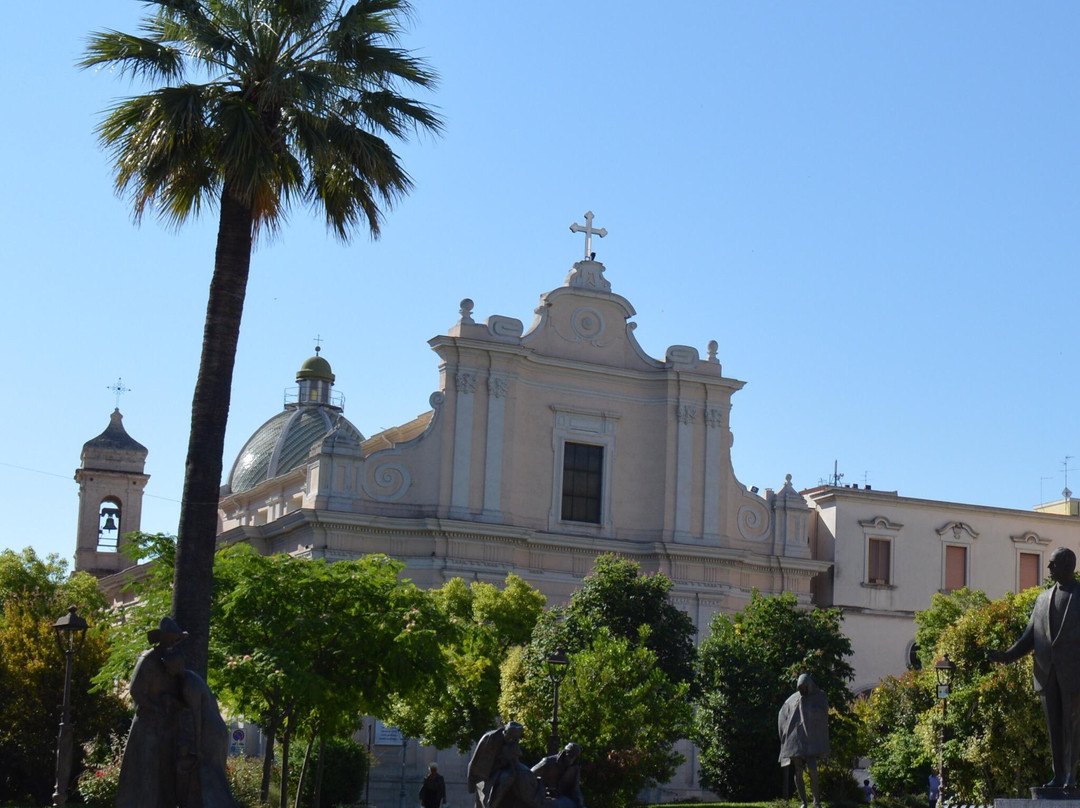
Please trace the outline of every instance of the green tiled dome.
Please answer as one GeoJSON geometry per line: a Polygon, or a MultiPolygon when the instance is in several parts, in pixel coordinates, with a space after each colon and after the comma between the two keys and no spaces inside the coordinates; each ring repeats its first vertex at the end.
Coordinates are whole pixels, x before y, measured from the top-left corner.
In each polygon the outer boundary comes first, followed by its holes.
{"type": "MultiPolygon", "coordinates": [[[[234,464],[229,477],[230,493],[240,493],[250,490],[265,481],[288,473],[298,467],[309,454],[312,447],[326,436],[334,427],[338,412],[330,407],[315,406],[311,407],[294,407],[276,415],[261,426],[243,446],[234,464]]],[[[353,426],[346,421],[344,425],[358,434],[353,426]]]]}

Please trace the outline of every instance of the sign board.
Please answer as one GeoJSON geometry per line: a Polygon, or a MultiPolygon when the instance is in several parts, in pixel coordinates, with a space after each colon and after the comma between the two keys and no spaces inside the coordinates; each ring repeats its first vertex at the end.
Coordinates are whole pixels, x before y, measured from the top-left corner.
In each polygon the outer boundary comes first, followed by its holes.
{"type": "Polygon", "coordinates": [[[376,745],[402,745],[404,739],[400,731],[396,728],[384,724],[380,721],[376,721],[374,741],[376,745]]]}

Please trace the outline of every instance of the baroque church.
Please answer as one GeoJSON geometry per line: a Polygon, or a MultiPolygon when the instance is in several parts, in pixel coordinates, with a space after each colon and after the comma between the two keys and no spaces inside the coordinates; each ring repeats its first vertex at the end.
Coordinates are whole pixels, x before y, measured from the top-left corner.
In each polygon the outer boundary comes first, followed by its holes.
{"type": "MultiPolygon", "coordinates": [[[[299,368],[295,396],[253,433],[236,458],[220,491],[220,540],[248,542],[262,552],[339,560],[377,552],[405,561],[405,575],[422,587],[437,587],[454,577],[500,584],[513,571],[557,603],[566,602],[601,553],[617,553],[673,580],[673,601],[693,618],[701,640],[713,614],[740,610],[755,589],[766,594],[792,591],[801,604],[843,607],[845,631],[854,641],[855,691],[865,691],[913,662],[914,612],[929,606],[931,594],[970,585],[995,597],[1039,583],[1051,549],[1062,544],[1080,552],[1080,519],[1070,498],[1035,512],[914,499],[866,488],[822,486],[799,493],[790,478],[762,495],[737,481],[730,457],[732,398],[745,383],[725,376],[713,341],[702,356],[694,346],[671,345],[663,358],[648,356],[635,339],[634,307],[615,291],[591,251],[592,215],[586,215],[586,258],[575,263],[560,286],[541,295],[532,323],[497,314],[477,322],[472,301],[462,300],[458,322],[428,342],[438,357],[438,379],[426,412],[413,420],[368,436],[346,418],[330,363],[318,351],[299,368]]],[[[117,547],[124,533],[138,529],[147,450],[127,435],[117,410],[104,433],[85,444],[76,478],[81,486],[77,567],[100,575],[107,590],[123,580],[117,547]]],[[[454,801],[464,799],[465,761],[454,752],[418,748],[379,725],[367,734],[375,755],[390,764],[372,769],[371,800],[378,805],[396,799],[404,767],[418,784],[428,761],[438,760],[454,801]]],[[[700,796],[694,749],[685,743],[686,766],[654,798],[700,796]]]]}

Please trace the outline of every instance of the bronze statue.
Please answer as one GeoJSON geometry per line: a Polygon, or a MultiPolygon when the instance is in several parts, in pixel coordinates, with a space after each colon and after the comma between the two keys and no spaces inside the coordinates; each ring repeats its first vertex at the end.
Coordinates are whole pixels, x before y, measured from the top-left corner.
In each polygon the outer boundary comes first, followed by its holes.
{"type": "Polygon", "coordinates": [[[120,772],[116,808],[239,808],[230,792],[225,769],[229,743],[228,730],[220,715],[216,700],[205,682],[195,673],[185,669],[179,644],[186,635],[171,617],[165,617],[147,636],[154,647],[140,655],[129,688],[137,711],[126,743],[120,772]]]}
{"type": "Polygon", "coordinates": [[[520,723],[512,721],[501,727],[483,734],[473,753],[468,766],[468,791],[476,795],[476,808],[541,808],[543,802],[540,781],[530,769],[520,762],[521,752],[519,743],[525,730],[520,723]]]}
{"type": "Polygon", "coordinates": [[[813,805],[820,808],[820,801],[817,758],[829,755],[828,716],[828,706],[827,697],[815,684],[809,674],[803,673],[798,678],[796,691],[786,700],[779,713],[778,726],[780,741],[780,751],[779,760],[782,767],[793,766],[797,792],[804,808],[807,802],[803,777],[804,767],[809,770],[813,805]]]}
{"type": "Polygon", "coordinates": [[[180,704],[177,743],[177,782],[178,804],[182,808],[239,808],[230,791],[226,768],[229,746],[229,730],[221,716],[216,698],[204,680],[195,672],[185,669],[183,657],[176,647],[164,654],[166,670],[178,680],[180,704]]]}
{"type": "Polygon", "coordinates": [[[553,808],[585,808],[580,785],[580,763],[581,747],[575,743],[569,743],[556,755],[550,755],[543,758],[532,767],[532,771],[538,776],[544,789],[545,803],[553,808]]]}
{"type": "Polygon", "coordinates": [[[135,706],[135,712],[124,751],[119,778],[116,808],[175,808],[177,801],[176,793],[177,729],[175,704],[177,688],[175,680],[166,669],[163,655],[187,636],[170,616],[160,619],[159,628],[149,631],[146,637],[155,647],[143,652],[135,666],[129,686],[130,694],[135,706]]]}
{"type": "Polygon", "coordinates": [[[1075,776],[1080,748],[1080,596],[1080,587],[1075,580],[1076,556],[1071,549],[1059,547],[1049,556],[1048,569],[1055,586],[1039,594],[1026,627],[1018,640],[1007,650],[987,650],[987,658],[994,662],[1010,663],[1032,652],[1034,660],[1034,690],[1039,693],[1049,733],[1054,777],[1043,787],[1054,789],[1076,789],[1075,776]]]}

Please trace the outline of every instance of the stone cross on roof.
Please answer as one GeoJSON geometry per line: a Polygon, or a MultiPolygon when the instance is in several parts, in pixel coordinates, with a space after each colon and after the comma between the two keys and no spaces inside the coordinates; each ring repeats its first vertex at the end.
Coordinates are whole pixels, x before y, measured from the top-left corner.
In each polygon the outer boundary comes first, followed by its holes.
{"type": "Polygon", "coordinates": [[[606,236],[607,232],[605,228],[594,229],[592,226],[594,215],[591,211],[587,211],[584,215],[586,224],[583,226],[575,223],[570,226],[570,230],[575,233],[583,232],[586,236],[585,245],[585,260],[592,260],[594,256],[591,239],[594,234],[602,238],[606,236]]]}

